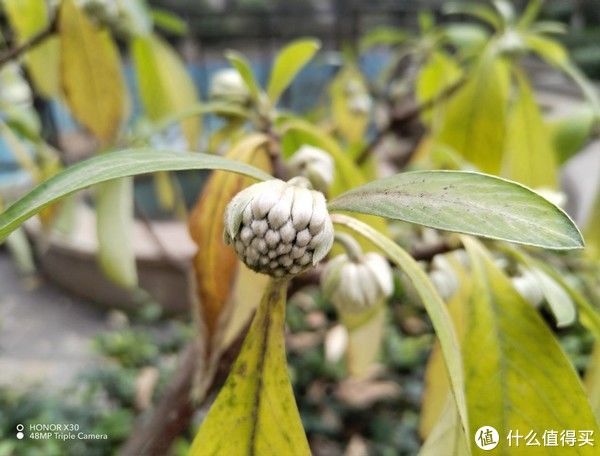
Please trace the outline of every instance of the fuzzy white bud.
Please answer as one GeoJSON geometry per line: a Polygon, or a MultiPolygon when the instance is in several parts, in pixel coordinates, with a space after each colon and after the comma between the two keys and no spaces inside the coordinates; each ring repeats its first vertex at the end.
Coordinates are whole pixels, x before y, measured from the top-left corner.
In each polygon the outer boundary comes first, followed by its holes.
{"type": "Polygon", "coordinates": [[[241,260],[250,268],[258,272],[277,277],[293,276],[316,264],[326,256],[333,244],[333,227],[323,194],[309,188],[309,182],[304,178],[298,177],[286,182],[276,179],[255,184],[239,192],[226,207],[224,240],[233,246],[241,260]]]}
{"type": "Polygon", "coordinates": [[[226,68],[216,72],[211,79],[209,93],[210,99],[226,101],[234,103],[244,104],[250,99],[250,94],[246,85],[238,71],[232,68],[226,68]]]}
{"type": "Polygon", "coordinates": [[[370,113],[373,104],[372,99],[368,94],[365,93],[352,96],[349,100],[349,107],[351,112],[358,115],[366,115],[370,113]]]}
{"type": "Polygon", "coordinates": [[[295,174],[306,177],[311,183],[315,189],[323,192],[327,191],[333,180],[334,174],[334,165],[332,157],[326,152],[319,148],[308,145],[303,145],[297,150],[291,158],[288,163],[290,171],[295,174]]]}
{"type": "Polygon", "coordinates": [[[534,307],[539,307],[544,299],[543,291],[536,276],[532,272],[524,270],[521,275],[513,277],[511,280],[513,286],[524,299],[534,307]]]}
{"type": "Polygon", "coordinates": [[[338,255],[328,263],[323,272],[322,284],[324,293],[341,313],[359,313],[372,308],[391,295],[393,291],[393,278],[391,268],[384,257],[374,252],[370,252],[353,261],[347,254],[338,255]]]}

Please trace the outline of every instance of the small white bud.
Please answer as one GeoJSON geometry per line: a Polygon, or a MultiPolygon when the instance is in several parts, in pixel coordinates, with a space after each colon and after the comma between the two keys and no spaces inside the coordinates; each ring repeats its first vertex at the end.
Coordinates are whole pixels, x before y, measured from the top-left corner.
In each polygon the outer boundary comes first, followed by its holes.
{"type": "Polygon", "coordinates": [[[347,349],[349,339],[348,330],[342,324],[338,324],[330,329],[326,334],[324,344],[326,360],[331,363],[335,363],[342,359],[347,349]]]}
{"type": "Polygon", "coordinates": [[[297,274],[317,263],[327,255],[333,243],[333,227],[323,194],[308,187],[308,182],[304,179],[293,179],[288,182],[272,180],[255,184],[241,191],[231,200],[225,212],[225,229],[224,238],[227,243],[233,245],[238,255],[247,266],[256,271],[278,277],[283,277],[297,274]]]}
{"type": "Polygon", "coordinates": [[[250,99],[250,94],[246,85],[238,71],[232,68],[228,68],[217,71],[212,77],[210,83],[209,96],[211,99],[240,104],[244,104],[250,99]]]}
{"type": "Polygon", "coordinates": [[[350,111],[355,114],[366,115],[370,113],[373,103],[371,98],[368,94],[365,93],[356,95],[349,99],[349,105],[350,111]]]}
{"type": "Polygon", "coordinates": [[[338,255],[328,263],[323,272],[322,285],[325,294],[339,311],[345,313],[359,313],[374,307],[392,294],[393,290],[393,280],[391,268],[383,256],[373,252],[370,252],[353,261],[346,254],[338,255]]]}
{"type": "Polygon", "coordinates": [[[290,171],[297,175],[306,177],[311,183],[315,189],[325,192],[332,183],[334,175],[334,162],[330,155],[326,152],[319,148],[308,145],[303,145],[297,150],[291,158],[288,163],[290,171]]]}
{"type": "Polygon", "coordinates": [[[534,274],[525,270],[518,276],[516,276],[511,279],[513,286],[524,299],[534,307],[539,307],[544,299],[544,295],[537,278],[534,274]]]}

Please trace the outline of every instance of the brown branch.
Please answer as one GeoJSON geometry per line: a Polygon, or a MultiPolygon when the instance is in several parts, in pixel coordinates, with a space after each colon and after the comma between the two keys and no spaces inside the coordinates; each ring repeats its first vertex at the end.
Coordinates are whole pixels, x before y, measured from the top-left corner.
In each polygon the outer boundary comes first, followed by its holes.
{"type": "Polygon", "coordinates": [[[22,43],[3,52],[0,56],[0,67],[13,60],[42,43],[49,37],[57,31],[57,22],[56,17],[48,26],[22,43]]]}
{"type": "Polygon", "coordinates": [[[391,118],[386,127],[379,131],[360,153],[356,161],[359,165],[364,163],[389,133],[395,133],[399,136],[405,126],[409,123],[417,118],[421,114],[433,108],[437,105],[446,101],[455,94],[457,90],[461,88],[466,83],[466,78],[463,77],[453,84],[449,86],[437,95],[426,101],[392,113],[391,118]]]}

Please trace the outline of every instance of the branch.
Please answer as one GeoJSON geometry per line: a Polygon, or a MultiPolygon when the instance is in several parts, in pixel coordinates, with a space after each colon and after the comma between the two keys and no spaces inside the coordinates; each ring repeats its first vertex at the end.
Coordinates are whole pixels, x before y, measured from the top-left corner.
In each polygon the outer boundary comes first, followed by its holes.
{"type": "Polygon", "coordinates": [[[56,17],[48,26],[22,43],[3,52],[0,56],[0,67],[13,60],[42,43],[46,39],[56,32],[57,28],[57,22],[56,17]]]}

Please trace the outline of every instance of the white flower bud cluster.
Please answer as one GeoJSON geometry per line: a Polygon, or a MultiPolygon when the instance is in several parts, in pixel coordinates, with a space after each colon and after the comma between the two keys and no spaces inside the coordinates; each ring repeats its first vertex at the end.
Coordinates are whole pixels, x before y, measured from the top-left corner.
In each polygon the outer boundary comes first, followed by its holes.
{"type": "Polygon", "coordinates": [[[293,276],[314,265],[326,256],[333,244],[333,227],[323,194],[309,188],[309,183],[305,178],[297,177],[289,181],[273,180],[255,184],[243,190],[234,197],[227,207],[225,215],[225,242],[234,246],[237,254],[248,267],[258,272],[277,277],[293,276]]]}
{"type": "Polygon", "coordinates": [[[544,299],[544,294],[537,277],[533,273],[526,270],[522,270],[520,275],[512,277],[511,280],[513,286],[520,295],[530,304],[535,307],[539,307],[544,299]]]}
{"type": "Polygon", "coordinates": [[[354,260],[345,254],[339,255],[329,262],[323,272],[322,284],[324,293],[341,313],[359,313],[372,308],[391,295],[393,291],[393,278],[391,268],[384,257],[374,252],[369,252],[354,260]]]}
{"type": "Polygon", "coordinates": [[[249,91],[239,72],[235,69],[231,68],[226,68],[216,72],[211,79],[209,93],[209,97],[214,100],[224,101],[239,104],[246,104],[250,97],[249,91]]]}
{"type": "Polygon", "coordinates": [[[325,193],[333,181],[334,173],[334,165],[333,160],[329,154],[321,149],[310,145],[303,145],[292,156],[288,163],[290,171],[296,175],[304,176],[310,181],[314,188],[325,193]]]}

